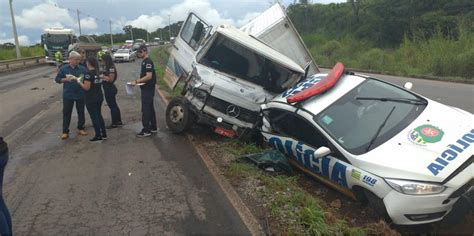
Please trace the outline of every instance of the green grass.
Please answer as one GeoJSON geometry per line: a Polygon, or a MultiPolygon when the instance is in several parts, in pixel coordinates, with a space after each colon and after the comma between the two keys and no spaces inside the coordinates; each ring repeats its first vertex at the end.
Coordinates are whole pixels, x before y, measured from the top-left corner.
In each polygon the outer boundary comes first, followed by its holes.
{"type": "Polygon", "coordinates": [[[158,86],[169,94],[173,97],[175,96],[179,96],[182,90],[183,86],[183,84],[178,84],[176,88],[173,91],[168,85],[164,79],[165,72],[166,70],[166,65],[168,61],[169,56],[169,52],[167,51],[166,47],[158,47],[151,50],[150,51],[150,57],[153,61],[155,66],[155,71],[157,75],[157,82],[158,86]]]}
{"type": "MultiPolygon", "coordinates": [[[[20,47],[21,56],[24,57],[44,56],[44,49],[40,46],[32,46],[30,47],[20,47]]],[[[2,48],[0,50],[0,60],[7,60],[16,59],[16,50],[17,49],[13,48],[8,49],[2,48]]]]}
{"type": "Polygon", "coordinates": [[[230,165],[229,169],[231,173],[245,179],[256,179],[264,188],[258,188],[257,193],[266,204],[273,218],[279,222],[283,234],[297,235],[295,234],[320,235],[327,234],[331,235],[336,234],[361,235],[367,234],[368,230],[360,227],[351,227],[343,220],[337,219],[321,207],[321,203],[319,199],[304,191],[299,184],[299,177],[295,176],[287,176],[281,175],[277,176],[269,175],[251,164],[235,162],[230,165]]]}
{"type": "Polygon", "coordinates": [[[316,34],[304,35],[303,38],[316,61],[319,65],[330,66],[334,65],[338,61],[342,62],[348,67],[371,70],[400,75],[405,76],[435,76],[453,78],[474,79],[474,36],[473,32],[465,31],[461,30],[459,37],[455,39],[446,37],[440,32],[427,39],[421,36],[415,37],[413,39],[405,38],[399,47],[395,48],[377,48],[370,42],[362,40],[358,40],[354,37],[348,36],[338,39],[333,39],[320,34],[316,34]]]}
{"type": "MultiPolygon", "coordinates": [[[[274,175],[270,175],[253,165],[241,161],[237,162],[232,162],[229,167],[230,174],[246,180],[256,180],[260,186],[256,190],[258,195],[266,205],[270,212],[273,219],[277,221],[283,234],[297,235],[302,234],[313,235],[334,234],[363,235],[367,234],[368,230],[360,227],[349,227],[345,221],[336,219],[322,208],[320,200],[307,192],[300,186],[300,180],[298,176],[274,175]]],[[[265,150],[252,144],[242,143],[236,140],[226,140],[221,147],[224,152],[229,152],[236,156],[264,151],[265,150]]]]}

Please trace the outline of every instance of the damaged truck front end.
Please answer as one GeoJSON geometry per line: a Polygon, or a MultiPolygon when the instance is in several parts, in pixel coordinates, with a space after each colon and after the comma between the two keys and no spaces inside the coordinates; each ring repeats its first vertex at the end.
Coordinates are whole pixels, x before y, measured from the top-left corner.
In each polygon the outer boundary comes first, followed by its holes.
{"type": "MultiPolygon", "coordinates": [[[[231,26],[223,25],[213,28],[194,13],[190,13],[187,19],[183,25],[172,49],[168,67],[179,78],[176,84],[184,82],[182,97],[174,98],[167,107],[166,118],[167,124],[171,131],[178,133],[184,132],[195,123],[205,124],[211,126],[215,132],[228,137],[239,136],[249,137],[259,125],[261,118],[260,105],[293,86],[305,76],[305,71],[302,67],[303,62],[296,62],[284,52],[279,52],[269,44],[258,37],[231,26]]],[[[317,68],[314,63],[307,62],[306,73],[317,68]]],[[[295,44],[289,40],[288,44],[295,44]]]]}
{"type": "Polygon", "coordinates": [[[196,54],[196,60],[193,64],[191,73],[186,78],[183,93],[183,98],[175,98],[183,103],[174,102],[176,108],[169,108],[169,114],[168,125],[172,131],[178,133],[183,132],[195,122],[213,126],[215,132],[227,136],[243,136],[251,133],[257,126],[260,116],[260,105],[297,83],[304,74],[304,70],[290,59],[254,38],[233,27],[223,25],[218,27],[216,31],[206,42],[196,54]],[[176,119],[176,117],[185,117],[181,113],[189,113],[190,119],[176,119]],[[180,113],[174,113],[171,111],[184,111],[180,113]],[[186,122],[186,124],[177,124],[176,122],[186,122]]]}

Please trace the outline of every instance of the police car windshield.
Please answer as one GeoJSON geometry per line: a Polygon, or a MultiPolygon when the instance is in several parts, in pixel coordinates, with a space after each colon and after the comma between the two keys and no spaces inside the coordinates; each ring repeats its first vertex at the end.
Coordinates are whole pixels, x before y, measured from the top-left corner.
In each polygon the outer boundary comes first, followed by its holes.
{"type": "Polygon", "coordinates": [[[315,117],[315,121],[324,129],[344,148],[353,154],[358,155],[365,153],[373,149],[382,144],[405,128],[408,125],[423,111],[426,106],[420,106],[420,103],[400,102],[401,101],[427,101],[409,92],[384,82],[373,79],[368,79],[335,102],[315,117]],[[381,129],[379,125],[385,120],[392,109],[393,111],[381,129]],[[395,98],[393,99],[357,99],[360,98],[382,98],[384,97],[395,98]],[[378,132],[377,137],[374,141],[373,136],[378,132]]]}

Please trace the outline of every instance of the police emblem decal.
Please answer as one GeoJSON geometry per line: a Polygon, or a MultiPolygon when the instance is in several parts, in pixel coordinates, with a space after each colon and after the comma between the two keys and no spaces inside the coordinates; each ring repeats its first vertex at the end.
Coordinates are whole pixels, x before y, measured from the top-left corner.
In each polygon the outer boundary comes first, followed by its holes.
{"type": "Polygon", "coordinates": [[[412,142],[419,145],[425,145],[428,143],[434,143],[439,142],[442,138],[444,134],[444,132],[439,128],[428,124],[424,124],[412,130],[408,133],[408,140],[412,142]]]}

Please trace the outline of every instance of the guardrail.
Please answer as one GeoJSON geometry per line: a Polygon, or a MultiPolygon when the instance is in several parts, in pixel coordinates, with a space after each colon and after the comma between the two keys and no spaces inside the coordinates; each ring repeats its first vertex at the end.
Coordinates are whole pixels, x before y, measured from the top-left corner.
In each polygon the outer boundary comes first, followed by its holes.
{"type": "Polygon", "coordinates": [[[42,64],[46,63],[44,57],[45,56],[38,56],[36,57],[32,57],[16,59],[8,60],[4,60],[0,61],[0,72],[7,71],[19,68],[22,68],[34,65],[42,64]]]}

